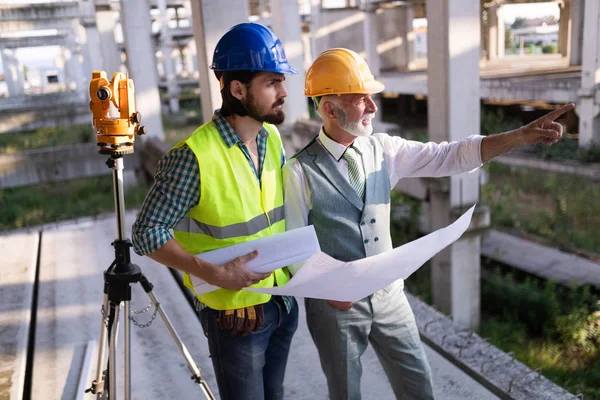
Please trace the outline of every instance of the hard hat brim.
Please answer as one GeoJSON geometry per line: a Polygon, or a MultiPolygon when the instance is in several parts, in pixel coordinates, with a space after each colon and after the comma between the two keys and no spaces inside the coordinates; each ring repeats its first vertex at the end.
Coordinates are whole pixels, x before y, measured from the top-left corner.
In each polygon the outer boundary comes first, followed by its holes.
{"type": "Polygon", "coordinates": [[[255,68],[251,69],[247,68],[215,68],[210,64],[209,69],[216,71],[249,71],[266,72],[270,72],[279,73],[287,75],[295,75],[299,73],[296,69],[289,65],[286,67],[275,68],[269,69],[259,69],[255,68]]]}
{"type": "Polygon", "coordinates": [[[305,90],[305,96],[308,97],[322,96],[331,95],[354,94],[374,94],[382,92],[385,88],[385,85],[381,82],[376,80],[372,80],[365,83],[363,89],[359,90],[354,90],[330,91],[326,91],[314,92],[310,93],[305,90]]]}

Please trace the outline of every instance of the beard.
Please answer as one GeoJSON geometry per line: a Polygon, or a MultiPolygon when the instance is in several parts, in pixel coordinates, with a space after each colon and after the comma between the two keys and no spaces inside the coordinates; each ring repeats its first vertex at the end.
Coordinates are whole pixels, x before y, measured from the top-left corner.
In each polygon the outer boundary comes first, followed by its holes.
{"type": "Polygon", "coordinates": [[[336,106],[338,110],[338,123],[341,128],[345,131],[354,136],[359,137],[366,137],[371,135],[373,131],[373,127],[371,123],[366,126],[362,124],[362,121],[367,119],[372,120],[376,114],[368,114],[363,117],[357,121],[348,121],[347,115],[344,109],[340,106],[336,106]]]}
{"type": "Polygon", "coordinates": [[[285,103],[284,98],[279,99],[271,106],[269,111],[265,112],[260,106],[250,92],[248,96],[246,101],[242,101],[242,104],[246,110],[248,114],[248,116],[260,122],[266,122],[266,123],[278,125],[284,122],[285,118],[285,114],[283,110],[274,110],[274,108],[285,103]]]}

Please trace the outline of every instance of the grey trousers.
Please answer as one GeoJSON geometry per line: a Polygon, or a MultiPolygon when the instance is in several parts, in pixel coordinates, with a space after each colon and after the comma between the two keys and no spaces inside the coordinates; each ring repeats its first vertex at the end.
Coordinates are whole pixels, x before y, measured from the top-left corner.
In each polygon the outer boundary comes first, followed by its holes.
{"type": "Polygon", "coordinates": [[[361,357],[370,341],[386,373],[397,399],[433,399],[431,370],[421,343],[414,316],[403,290],[403,281],[399,281],[354,304],[351,310],[346,312],[337,310],[328,305],[325,300],[305,299],[308,328],[319,353],[322,368],[327,378],[330,400],[361,400],[360,381],[362,373],[361,357]]]}

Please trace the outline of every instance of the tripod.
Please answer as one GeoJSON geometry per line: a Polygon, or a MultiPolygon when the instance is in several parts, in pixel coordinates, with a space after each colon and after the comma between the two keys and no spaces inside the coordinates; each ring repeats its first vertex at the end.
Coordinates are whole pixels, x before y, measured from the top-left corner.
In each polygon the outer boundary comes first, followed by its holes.
{"type": "Polygon", "coordinates": [[[123,155],[116,152],[111,154],[106,164],[113,170],[113,188],[118,237],[112,244],[115,250],[115,259],[104,273],[104,295],[96,378],[86,393],[90,392],[97,395],[97,399],[117,400],[117,394],[116,376],[117,372],[117,338],[119,326],[119,318],[121,302],[124,306],[124,400],[131,400],[131,378],[130,324],[131,320],[130,313],[131,283],[139,283],[148,295],[153,305],[167,327],[169,332],[183,356],[192,375],[191,378],[199,385],[207,399],[214,400],[215,398],[201,374],[197,366],[169,320],[160,303],[152,292],[153,286],[143,274],[139,266],[131,263],[130,253],[131,243],[126,237],[124,218],[125,209],[123,187],[123,155]],[[110,335],[108,339],[109,347],[107,369],[103,370],[107,333],[110,335]]]}

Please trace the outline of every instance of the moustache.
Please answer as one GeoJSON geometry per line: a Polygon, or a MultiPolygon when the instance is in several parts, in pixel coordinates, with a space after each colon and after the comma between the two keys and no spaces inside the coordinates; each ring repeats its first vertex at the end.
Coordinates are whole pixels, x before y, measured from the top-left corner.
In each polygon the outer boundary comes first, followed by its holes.
{"type": "Polygon", "coordinates": [[[361,121],[364,120],[368,120],[366,119],[370,120],[374,119],[375,115],[375,113],[372,113],[368,114],[363,117],[362,117],[361,121]]]}
{"type": "Polygon", "coordinates": [[[278,107],[276,106],[282,105],[286,102],[285,101],[284,99],[280,99],[280,100],[276,102],[273,104],[273,108],[278,107]]]}

